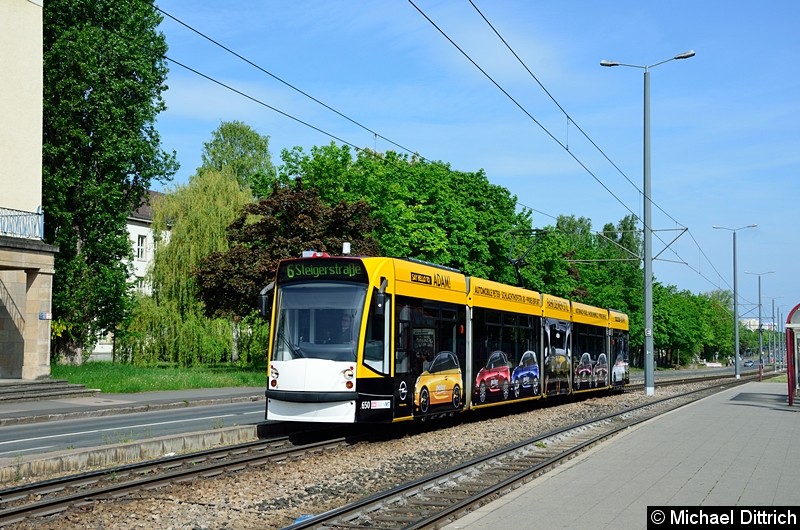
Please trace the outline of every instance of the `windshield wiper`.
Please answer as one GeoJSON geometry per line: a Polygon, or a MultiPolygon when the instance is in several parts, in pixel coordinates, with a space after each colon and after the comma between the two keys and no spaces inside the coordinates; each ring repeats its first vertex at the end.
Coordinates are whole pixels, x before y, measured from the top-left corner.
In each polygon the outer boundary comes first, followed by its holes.
{"type": "Polygon", "coordinates": [[[299,346],[294,345],[283,333],[279,333],[279,337],[283,343],[289,350],[293,358],[300,358],[304,357],[301,350],[300,350],[299,346]]]}

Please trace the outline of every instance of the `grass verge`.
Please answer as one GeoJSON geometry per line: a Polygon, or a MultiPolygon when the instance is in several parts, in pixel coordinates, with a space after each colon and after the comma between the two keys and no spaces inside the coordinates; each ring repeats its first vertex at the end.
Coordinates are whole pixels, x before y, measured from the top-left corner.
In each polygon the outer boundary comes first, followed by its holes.
{"type": "Polygon", "coordinates": [[[132,393],[169,390],[181,390],[197,388],[246,387],[264,387],[266,383],[265,367],[248,367],[224,366],[181,368],[177,367],[136,367],[129,365],[106,362],[90,362],[80,365],[52,365],[50,378],[66,380],[73,384],[81,384],[93,389],[98,389],[105,393],[132,393]]]}

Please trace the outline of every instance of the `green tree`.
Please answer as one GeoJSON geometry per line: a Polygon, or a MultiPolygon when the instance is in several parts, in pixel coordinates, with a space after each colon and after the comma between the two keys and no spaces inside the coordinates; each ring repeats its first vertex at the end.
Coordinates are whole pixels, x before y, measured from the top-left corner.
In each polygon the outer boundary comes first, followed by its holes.
{"type": "Polygon", "coordinates": [[[632,344],[641,345],[643,334],[642,308],[643,280],[642,263],[640,258],[641,242],[641,232],[636,229],[636,218],[629,214],[615,225],[607,223],[600,234],[594,236],[596,240],[594,262],[581,265],[583,279],[586,284],[587,295],[584,301],[595,306],[612,308],[628,313],[630,317],[632,344]]]}
{"type": "Polygon", "coordinates": [[[350,242],[352,254],[361,256],[378,255],[378,245],[371,235],[378,224],[370,215],[370,209],[364,201],[350,203],[343,201],[334,206],[327,205],[320,200],[316,189],[304,189],[302,179],[298,179],[290,186],[276,186],[271,195],[257,203],[249,204],[228,229],[228,249],[210,254],[202,260],[195,274],[207,316],[244,318],[256,310],[258,292],[274,278],[279,260],[300,256],[304,250],[311,249],[338,254],[344,241],[350,242]]]}
{"type": "Polygon", "coordinates": [[[595,238],[590,219],[583,217],[577,218],[573,215],[568,216],[560,215],[556,221],[556,231],[565,238],[564,242],[567,246],[563,259],[572,288],[564,295],[574,300],[586,302],[592,289],[591,285],[587,284],[583,269],[589,272],[599,270],[598,253],[597,242],[595,238]]]}
{"type": "Polygon", "coordinates": [[[740,351],[740,355],[742,358],[748,353],[758,355],[759,349],[759,340],[758,331],[751,329],[740,322],[739,325],[740,351]]]}
{"type": "Polygon", "coordinates": [[[526,260],[527,267],[523,272],[528,286],[539,291],[602,307],[609,307],[629,313],[635,305],[632,301],[641,297],[634,296],[632,291],[641,283],[641,271],[636,252],[636,240],[627,236],[630,219],[625,217],[616,229],[613,224],[607,224],[601,234],[595,233],[588,218],[561,215],[557,218],[555,226],[547,227],[538,233],[538,238],[531,242],[526,260]]]}
{"type": "Polygon", "coordinates": [[[564,297],[599,307],[616,309],[627,313],[630,318],[631,342],[634,364],[641,363],[636,354],[643,344],[642,299],[642,288],[643,276],[640,259],[641,239],[640,232],[636,230],[636,219],[632,216],[626,216],[615,226],[608,222],[599,234],[592,230],[591,222],[588,218],[561,215],[557,218],[555,226],[548,226],[527,237],[529,242],[519,245],[518,255],[524,255],[525,266],[522,271],[526,286],[537,291],[564,297]]]}
{"type": "Polygon", "coordinates": [[[309,156],[300,148],[282,152],[282,173],[288,178],[301,177],[307,186],[316,188],[324,202],[331,205],[343,200],[351,202],[364,200],[371,206],[373,214],[381,223],[375,232],[382,254],[399,257],[413,257],[460,269],[469,274],[500,281],[514,282],[514,271],[508,259],[512,230],[530,227],[530,211],[516,212],[516,199],[504,188],[491,184],[483,171],[472,173],[455,171],[442,162],[431,162],[389,151],[383,154],[361,149],[354,160],[348,146],[331,145],[313,148],[309,156]]]}
{"type": "Polygon", "coordinates": [[[166,88],[165,38],[157,29],[161,19],[151,2],[137,0],[52,0],[43,3],[43,182],[42,191],[45,216],[45,241],[60,248],[55,257],[53,297],[54,328],[65,330],[52,340],[53,358],[71,357],[94,343],[98,337],[116,329],[127,317],[132,301],[127,262],[133,256],[125,225],[128,215],[141,205],[153,181],[167,182],[177,169],[174,155],[162,152],[155,124],[157,114],[166,108],[161,95],[166,88]]]}
{"type": "Polygon", "coordinates": [[[528,243],[533,246],[529,249],[522,272],[525,287],[543,293],[564,297],[568,297],[575,289],[577,284],[572,268],[566,259],[571,253],[571,248],[569,243],[570,235],[560,232],[553,226],[547,226],[539,238],[528,243]]]}
{"type": "Polygon", "coordinates": [[[226,228],[250,200],[249,190],[243,190],[236,179],[224,172],[205,170],[192,177],[187,185],[178,187],[165,195],[154,208],[153,230],[157,243],[154,261],[148,275],[153,295],[142,299],[126,334],[126,340],[121,346],[134,364],[147,365],[164,362],[185,366],[201,363],[216,363],[226,361],[238,355],[233,339],[238,328],[225,319],[210,320],[205,317],[205,309],[199,297],[194,272],[201,260],[210,254],[227,249],[226,228]]]}
{"type": "Polygon", "coordinates": [[[622,291],[627,294],[618,300],[613,307],[626,308],[630,305],[630,298],[628,294],[631,289],[637,289],[636,299],[640,298],[638,290],[643,281],[641,254],[642,245],[641,232],[636,229],[636,218],[632,215],[628,215],[618,222],[616,226],[610,223],[606,224],[601,232],[596,236],[597,244],[597,257],[610,280],[606,279],[606,283],[628,287],[622,291]]]}
{"type": "Polygon", "coordinates": [[[705,360],[713,360],[715,355],[719,355],[721,359],[734,359],[733,300],[732,291],[724,290],[716,290],[702,295],[707,299],[708,311],[706,316],[711,335],[703,349],[703,356],[705,360]]]}
{"type": "Polygon", "coordinates": [[[212,134],[212,139],[204,144],[204,150],[202,154],[202,166],[197,170],[215,169],[219,171],[226,171],[233,176],[243,188],[249,188],[255,197],[259,198],[267,196],[271,190],[273,182],[276,177],[276,171],[272,163],[269,148],[269,137],[258,134],[254,129],[240,121],[223,122],[212,134]]]}
{"type": "Polygon", "coordinates": [[[673,285],[666,286],[656,283],[654,287],[654,348],[663,353],[660,364],[676,366],[690,362],[696,353],[703,349],[703,345],[710,341],[711,337],[707,313],[709,309],[708,299],[701,296],[694,295],[688,291],[680,291],[673,285]]]}

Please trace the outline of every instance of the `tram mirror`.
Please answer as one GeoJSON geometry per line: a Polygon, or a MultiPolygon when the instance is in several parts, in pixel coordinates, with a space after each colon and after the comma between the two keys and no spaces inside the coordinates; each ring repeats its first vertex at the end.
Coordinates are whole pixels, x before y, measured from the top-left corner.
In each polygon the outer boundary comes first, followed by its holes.
{"type": "Polygon", "coordinates": [[[384,315],[384,311],[386,300],[386,294],[381,292],[376,292],[374,297],[375,309],[375,314],[380,316],[384,315]]]}
{"type": "Polygon", "coordinates": [[[271,313],[272,303],[272,296],[274,288],[274,282],[272,282],[264,288],[259,294],[258,304],[259,308],[259,313],[262,317],[269,318],[271,313]]]}
{"type": "Polygon", "coordinates": [[[388,280],[384,277],[382,277],[380,287],[378,291],[374,293],[375,314],[379,316],[383,316],[385,311],[386,297],[385,289],[387,288],[388,284],[388,280]]]}

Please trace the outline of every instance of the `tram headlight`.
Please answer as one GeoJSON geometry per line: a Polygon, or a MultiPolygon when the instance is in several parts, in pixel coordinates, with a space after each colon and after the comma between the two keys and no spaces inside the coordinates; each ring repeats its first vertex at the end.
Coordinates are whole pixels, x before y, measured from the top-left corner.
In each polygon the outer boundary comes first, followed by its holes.
{"type": "Polygon", "coordinates": [[[354,375],[354,368],[352,366],[342,371],[342,375],[343,375],[346,381],[345,386],[348,390],[352,390],[354,386],[354,381],[353,383],[354,375]]]}
{"type": "Polygon", "coordinates": [[[269,383],[272,388],[276,388],[278,384],[277,380],[279,376],[279,372],[278,371],[274,366],[270,365],[270,383],[269,383]]]}

